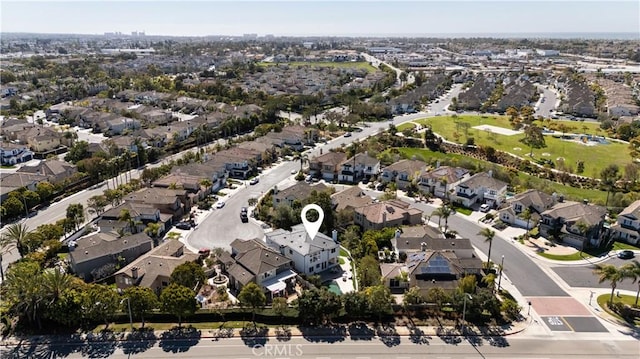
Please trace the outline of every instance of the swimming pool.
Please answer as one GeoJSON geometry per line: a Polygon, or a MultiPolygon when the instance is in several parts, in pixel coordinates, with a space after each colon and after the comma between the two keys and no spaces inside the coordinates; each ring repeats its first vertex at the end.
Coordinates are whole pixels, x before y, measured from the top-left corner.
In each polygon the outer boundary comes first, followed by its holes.
{"type": "Polygon", "coordinates": [[[342,292],[338,284],[335,280],[332,280],[328,285],[328,290],[338,295],[342,295],[342,292]]]}

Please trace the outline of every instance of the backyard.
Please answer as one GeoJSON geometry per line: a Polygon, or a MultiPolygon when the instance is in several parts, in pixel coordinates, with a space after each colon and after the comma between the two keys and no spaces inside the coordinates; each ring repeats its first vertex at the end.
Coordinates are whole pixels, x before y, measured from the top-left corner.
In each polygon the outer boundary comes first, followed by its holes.
{"type": "MultiPolygon", "coordinates": [[[[465,143],[468,137],[473,137],[476,145],[487,146],[525,158],[529,156],[530,149],[520,141],[524,134],[506,135],[501,134],[496,131],[492,132],[474,128],[478,126],[493,126],[511,130],[508,117],[490,116],[462,116],[455,118],[448,116],[423,119],[413,121],[425,125],[430,125],[433,131],[450,141],[465,143]]],[[[545,136],[546,147],[539,149],[533,149],[533,160],[553,160],[558,169],[558,159],[564,159],[565,166],[570,166],[575,174],[578,160],[584,162],[584,171],[582,175],[599,178],[602,169],[610,164],[617,164],[621,168],[632,161],[626,144],[614,142],[589,146],[572,141],[563,140],[550,135],[545,136]]],[[[573,125],[572,133],[593,135],[598,133],[598,123],[593,123],[565,121],[567,126],[573,125]]],[[[540,124],[547,126],[547,121],[540,124]]],[[[553,124],[559,121],[553,121],[548,124],[553,124]]]]}

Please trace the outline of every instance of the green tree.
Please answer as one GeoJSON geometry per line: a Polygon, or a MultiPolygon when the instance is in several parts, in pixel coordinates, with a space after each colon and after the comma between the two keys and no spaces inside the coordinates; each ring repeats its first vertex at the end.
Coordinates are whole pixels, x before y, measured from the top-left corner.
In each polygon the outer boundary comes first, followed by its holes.
{"type": "Polygon", "coordinates": [[[78,204],[72,204],[67,207],[66,213],[66,217],[73,225],[76,230],[78,229],[80,225],[84,222],[85,218],[84,213],[84,208],[82,204],[76,203],[78,204]]]}
{"type": "Polygon", "coordinates": [[[365,290],[368,300],[369,307],[369,311],[373,314],[378,316],[378,321],[381,322],[382,320],[382,316],[391,312],[391,306],[394,301],[389,288],[384,285],[380,284],[375,286],[370,287],[365,290]]]}
{"type": "Polygon", "coordinates": [[[290,230],[293,225],[300,223],[299,215],[297,217],[292,208],[286,205],[280,205],[276,207],[275,212],[273,216],[273,220],[274,224],[277,228],[281,228],[285,230],[290,230]]]}
{"type": "MultiPolygon", "coordinates": [[[[133,286],[124,290],[122,297],[129,298],[129,303],[122,302],[124,306],[131,306],[132,315],[139,316],[141,320],[141,327],[144,328],[145,322],[145,315],[155,309],[159,307],[159,303],[157,295],[150,288],[146,287],[133,286]]],[[[122,309],[123,311],[127,311],[128,307],[122,309]]]]}
{"type": "Polygon", "coordinates": [[[640,262],[637,260],[633,260],[632,263],[626,264],[621,268],[624,273],[626,278],[629,278],[633,280],[633,283],[638,282],[638,288],[637,292],[634,306],[638,308],[638,302],[640,295],[640,262]]]}
{"type": "Polygon", "coordinates": [[[83,305],[82,307],[85,317],[91,321],[97,321],[102,320],[105,324],[105,328],[107,328],[111,320],[119,308],[120,298],[116,291],[111,286],[103,285],[93,284],[84,292],[83,305]]]}
{"type": "Polygon", "coordinates": [[[203,267],[199,264],[195,262],[186,262],[179,265],[175,268],[171,274],[171,282],[191,289],[197,291],[204,283],[205,285],[206,277],[203,267]]]}
{"type": "Polygon", "coordinates": [[[342,295],[342,299],[345,311],[351,318],[357,319],[362,318],[367,314],[368,310],[368,300],[365,293],[352,291],[342,295]]]}
{"type": "Polygon", "coordinates": [[[333,316],[338,314],[342,307],[342,303],[338,295],[325,289],[326,288],[318,289],[314,289],[303,292],[297,301],[299,314],[304,323],[309,324],[321,325],[328,320],[330,321],[333,316]]]}
{"type": "Polygon", "coordinates": [[[509,319],[514,320],[518,319],[520,315],[522,308],[523,307],[519,306],[517,302],[509,298],[505,298],[501,305],[501,309],[509,319]]]}
{"type": "Polygon", "coordinates": [[[14,196],[10,196],[2,202],[2,206],[5,211],[5,215],[9,217],[16,217],[24,213],[25,209],[22,201],[14,196]]]}
{"type": "Polygon", "coordinates": [[[458,292],[463,293],[473,294],[476,292],[477,284],[477,279],[475,275],[466,275],[459,281],[458,288],[458,292]]]}
{"type": "Polygon", "coordinates": [[[607,264],[605,265],[596,265],[596,269],[594,270],[594,274],[598,275],[598,283],[602,283],[606,281],[610,282],[612,290],[609,302],[609,306],[611,306],[613,302],[614,293],[618,283],[622,281],[625,277],[625,272],[613,265],[607,264]]]}
{"type": "Polygon", "coordinates": [[[487,258],[486,268],[490,270],[490,265],[491,259],[490,254],[491,256],[492,243],[495,236],[495,231],[492,230],[488,228],[484,228],[477,234],[482,236],[485,238],[485,242],[489,242],[488,259],[487,258]]]}
{"type": "Polygon", "coordinates": [[[527,126],[525,130],[525,137],[520,141],[530,147],[530,157],[533,157],[533,148],[538,149],[546,147],[545,139],[541,128],[537,126],[532,124],[527,126]]]}
{"type": "Polygon", "coordinates": [[[79,141],[71,147],[69,151],[65,157],[65,161],[70,162],[75,164],[77,162],[86,158],[89,158],[90,156],[88,149],[89,144],[85,141],[79,141]]]}
{"type": "Polygon", "coordinates": [[[238,296],[238,300],[240,301],[240,305],[247,308],[250,308],[252,313],[252,321],[255,326],[255,316],[257,309],[264,307],[266,303],[266,296],[260,287],[256,283],[251,282],[243,287],[238,296]]]}
{"type": "Polygon", "coordinates": [[[420,291],[420,287],[415,286],[411,288],[407,291],[406,291],[403,297],[403,306],[406,308],[424,303],[425,299],[422,295],[420,291]]]}
{"type": "Polygon", "coordinates": [[[482,282],[493,292],[495,285],[496,279],[496,275],[493,273],[489,273],[482,278],[482,282]]]}
{"type": "Polygon", "coordinates": [[[448,218],[455,213],[455,211],[452,207],[447,204],[441,204],[443,205],[439,207],[432,213],[432,217],[434,215],[438,217],[438,226],[441,230],[441,220],[444,219],[445,223],[444,232],[447,232],[448,228],[448,218]]]}
{"type": "Polygon", "coordinates": [[[619,167],[615,164],[610,164],[600,172],[601,182],[602,186],[607,190],[607,195],[606,200],[605,207],[608,207],[609,198],[611,193],[615,190],[616,184],[621,178],[619,171],[619,167]]]}
{"type": "Polygon", "coordinates": [[[17,250],[21,257],[24,257],[28,252],[26,245],[27,238],[31,233],[26,225],[22,223],[17,223],[9,226],[5,232],[0,236],[0,248],[4,248],[8,246],[15,245],[17,250]]]}
{"type": "Polygon", "coordinates": [[[158,223],[149,222],[144,230],[144,231],[147,235],[153,238],[157,238],[160,235],[161,231],[161,225],[158,223]]]}
{"type": "Polygon", "coordinates": [[[21,319],[26,319],[30,325],[36,325],[39,330],[41,327],[41,319],[43,312],[43,304],[44,294],[42,285],[42,275],[40,265],[36,262],[27,260],[16,262],[7,273],[2,290],[2,300],[9,309],[9,311],[17,316],[21,319]]]}
{"type": "Polygon", "coordinates": [[[273,299],[271,306],[274,313],[275,314],[281,318],[283,317],[287,310],[288,310],[289,306],[287,302],[287,299],[283,297],[277,297],[273,299]]]}
{"type": "Polygon", "coordinates": [[[135,232],[135,222],[129,210],[127,209],[121,209],[120,214],[119,212],[118,220],[122,222],[126,222],[128,227],[129,233],[134,234],[135,232]]]}
{"type": "Polygon", "coordinates": [[[527,207],[521,214],[522,219],[526,220],[527,221],[526,228],[527,231],[525,233],[526,238],[528,239],[529,235],[529,229],[530,221],[532,218],[532,214],[531,209],[527,207]]]}
{"type": "Polygon", "coordinates": [[[194,314],[198,308],[198,304],[195,298],[195,292],[189,288],[173,283],[172,283],[161,292],[160,299],[161,307],[163,311],[177,316],[178,320],[178,326],[181,327],[182,319],[184,317],[189,316],[194,314]]]}
{"type": "Polygon", "coordinates": [[[55,190],[55,187],[50,183],[46,181],[45,181],[38,183],[36,186],[36,192],[41,200],[45,201],[49,199],[53,194],[55,190]]]}
{"type": "Polygon", "coordinates": [[[379,285],[381,281],[380,267],[376,258],[370,255],[365,255],[359,262],[357,274],[359,287],[362,288],[379,285]]]}

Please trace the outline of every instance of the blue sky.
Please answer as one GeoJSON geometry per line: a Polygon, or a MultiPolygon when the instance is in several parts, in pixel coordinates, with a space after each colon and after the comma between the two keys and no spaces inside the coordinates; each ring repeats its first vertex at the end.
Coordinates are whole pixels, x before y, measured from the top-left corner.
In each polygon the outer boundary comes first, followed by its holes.
{"type": "Polygon", "coordinates": [[[521,33],[640,32],[640,1],[524,1],[520,0],[500,1],[389,1],[313,1],[309,0],[289,1],[168,1],[164,0],[146,1],[59,1],[1,0],[0,5],[0,31],[5,32],[71,33],[94,34],[118,31],[125,33],[144,31],[150,35],[239,35],[245,33],[284,35],[387,35],[521,33]]]}

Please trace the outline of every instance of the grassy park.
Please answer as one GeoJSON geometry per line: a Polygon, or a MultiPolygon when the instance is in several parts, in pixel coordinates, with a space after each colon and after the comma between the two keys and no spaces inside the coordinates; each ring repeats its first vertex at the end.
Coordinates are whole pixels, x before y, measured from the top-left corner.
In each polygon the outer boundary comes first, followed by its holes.
{"type": "Polygon", "coordinates": [[[367,62],[282,62],[278,63],[274,62],[260,62],[258,66],[263,66],[267,67],[274,66],[281,66],[300,67],[304,66],[321,67],[346,68],[352,68],[363,69],[369,72],[373,72],[377,69],[371,65],[367,62]]]}
{"type": "MultiPolygon", "coordinates": [[[[462,143],[466,142],[467,137],[473,137],[476,145],[487,146],[525,158],[529,155],[530,149],[520,141],[524,136],[523,134],[507,135],[472,128],[477,126],[488,125],[511,129],[508,118],[504,116],[461,116],[456,119],[449,116],[444,116],[417,120],[413,121],[425,125],[430,125],[434,132],[451,141],[462,143]],[[459,125],[465,123],[469,125],[459,125]]],[[[629,154],[628,145],[621,143],[613,142],[589,146],[556,138],[550,135],[545,136],[546,148],[533,149],[533,160],[547,159],[552,160],[557,164],[557,158],[564,158],[565,166],[571,166],[575,171],[578,161],[584,161],[584,170],[583,175],[591,177],[599,178],[601,170],[609,164],[617,164],[622,168],[632,160],[629,154]]],[[[600,135],[597,123],[564,121],[567,126],[573,126],[571,133],[600,135]]],[[[546,126],[560,121],[547,122],[543,121],[537,121],[541,125],[546,126]]]]}

